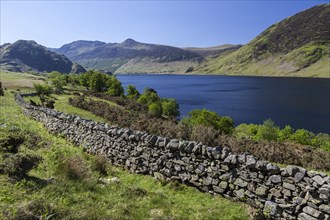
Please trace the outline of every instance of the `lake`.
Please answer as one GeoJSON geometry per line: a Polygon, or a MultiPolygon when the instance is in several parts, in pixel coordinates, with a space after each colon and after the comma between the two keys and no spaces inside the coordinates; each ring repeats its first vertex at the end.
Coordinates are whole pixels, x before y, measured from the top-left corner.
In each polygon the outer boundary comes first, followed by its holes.
{"type": "Polygon", "coordinates": [[[181,117],[186,116],[188,112],[194,109],[208,109],[216,112],[221,115],[227,115],[233,118],[236,125],[243,123],[262,123],[266,119],[272,119],[278,126],[283,127],[288,124],[297,129],[302,128],[315,132],[330,133],[330,79],[308,78],[253,77],[231,76],[182,75],[181,75],[149,75],[139,74],[135,75],[116,75],[126,89],[127,84],[135,85],[141,93],[146,86],[155,89],[161,97],[175,98],[180,106],[181,117]]]}

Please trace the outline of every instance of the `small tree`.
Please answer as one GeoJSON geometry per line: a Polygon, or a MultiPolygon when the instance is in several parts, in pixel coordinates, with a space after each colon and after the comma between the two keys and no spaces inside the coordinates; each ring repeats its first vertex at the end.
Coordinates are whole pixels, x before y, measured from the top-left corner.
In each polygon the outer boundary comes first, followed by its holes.
{"type": "Polygon", "coordinates": [[[183,120],[188,123],[194,126],[197,125],[203,125],[208,127],[212,127],[217,130],[223,133],[228,134],[232,133],[232,132],[234,128],[234,124],[233,120],[229,117],[227,116],[223,117],[219,115],[215,112],[210,111],[205,109],[201,110],[199,108],[188,113],[189,117],[183,120]]]}
{"type": "Polygon", "coordinates": [[[154,102],[156,103],[151,103],[148,108],[148,113],[153,116],[158,117],[160,117],[162,114],[162,106],[160,102],[154,102]]]}
{"type": "Polygon", "coordinates": [[[175,99],[162,99],[162,113],[164,116],[171,117],[178,117],[180,114],[179,110],[179,106],[175,99]]]}
{"type": "Polygon", "coordinates": [[[295,133],[291,135],[290,139],[298,143],[305,145],[309,145],[311,144],[311,140],[314,138],[315,134],[304,129],[297,129],[295,133]]]}
{"type": "Polygon", "coordinates": [[[271,119],[268,119],[264,121],[263,125],[260,125],[258,131],[256,135],[256,139],[259,140],[266,140],[270,141],[272,140],[277,141],[278,137],[278,131],[279,129],[271,119]]]}
{"type": "Polygon", "coordinates": [[[120,81],[114,76],[110,76],[108,79],[107,88],[108,86],[107,93],[113,96],[120,96],[124,94],[124,90],[122,86],[120,81]]]}
{"type": "Polygon", "coordinates": [[[34,88],[39,96],[42,95],[50,95],[53,91],[52,87],[48,86],[50,85],[44,84],[34,84],[34,86],[33,84],[34,88]]]}
{"type": "Polygon", "coordinates": [[[148,106],[152,103],[154,103],[160,101],[160,99],[157,93],[154,89],[148,88],[146,88],[143,94],[139,97],[138,102],[142,104],[144,104],[148,106]]]}
{"type": "Polygon", "coordinates": [[[279,130],[278,135],[278,139],[281,143],[282,142],[286,140],[289,140],[291,135],[295,132],[294,131],[293,129],[290,125],[286,125],[283,129],[279,130]]]}
{"type": "Polygon", "coordinates": [[[128,85],[127,88],[127,98],[132,99],[138,99],[140,97],[140,93],[139,92],[136,88],[136,87],[132,85],[128,85]]]}

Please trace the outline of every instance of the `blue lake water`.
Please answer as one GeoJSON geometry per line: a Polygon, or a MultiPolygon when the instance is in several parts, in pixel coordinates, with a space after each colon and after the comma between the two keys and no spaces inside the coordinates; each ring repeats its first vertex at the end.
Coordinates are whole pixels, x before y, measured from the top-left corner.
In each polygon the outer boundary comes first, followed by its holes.
{"type": "Polygon", "coordinates": [[[278,125],[282,127],[288,124],[297,129],[302,128],[315,132],[330,133],[330,79],[306,78],[284,78],[260,77],[221,76],[189,75],[148,75],[140,74],[136,75],[119,75],[117,76],[125,88],[129,84],[135,85],[141,93],[146,86],[155,89],[161,97],[166,97],[175,98],[180,106],[181,117],[187,115],[187,113],[193,109],[200,109],[205,108],[216,112],[221,115],[227,115],[233,118],[236,125],[243,123],[261,123],[266,119],[270,118],[278,125]]]}

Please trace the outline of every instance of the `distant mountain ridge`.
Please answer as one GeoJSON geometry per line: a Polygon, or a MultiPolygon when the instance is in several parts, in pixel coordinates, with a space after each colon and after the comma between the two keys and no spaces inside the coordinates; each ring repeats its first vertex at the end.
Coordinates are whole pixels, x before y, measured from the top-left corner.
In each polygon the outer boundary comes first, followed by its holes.
{"type": "MultiPolygon", "coordinates": [[[[107,43],[99,41],[85,41],[81,40],[66,44],[59,48],[54,50],[55,51],[64,55],[86,67],[96,69],[100,69],[117,73],[183,73],[189,68],[197,66],[204,59],[204,55],[196,50],[190,49],[186,49],[163,45],[143,43],[131,39],[127,39],[121,43],[107,43]]],[[[216,51],[221,53],[224,48],[222,48],[216,51]]],[[[229,45],[225,48],[230,48],[235,46],[229,45]]],[[[212,48],[212,52],[214,53],[214,48],[212,48]]]]}
{"type": "Polygon", "coordinates": [[[2,70],[6,70],[16,72],[24,72],[29,71],[46,72],[57,71],[63,73],[81,73],[87,71],[80,65],[72,62],[65,56],[54,52],[49,50],[45,47],[36,43],[35,41],[23,40],[19,40],[11,44],[9,43],[0,46],[0,66],[2,70]]]}
{"type": "Polygon", "coordinates": [[[235,51],[221,54],[222,55],[205,60],[199,66],[194,69],[196,73],[228,74],[243,75],[267,75],[300,76],[307,76],[330,77],[329,63],[330,49],[330,4],[322,4],[303,11],[287,18],[271,26],[246,45],[235,51]]]}

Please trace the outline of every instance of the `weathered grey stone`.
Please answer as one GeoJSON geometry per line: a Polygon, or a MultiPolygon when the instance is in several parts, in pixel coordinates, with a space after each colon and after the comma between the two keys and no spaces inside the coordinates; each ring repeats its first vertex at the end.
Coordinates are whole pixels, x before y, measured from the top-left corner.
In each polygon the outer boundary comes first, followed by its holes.
{"type": "Polygon", "coordinates": [[[283,189],[282,191],[283,195],[288,196],[286,197],[291,197],[291,195],[292,195],[290,190],[286,189],[283,189]]]}
{"type": "Polygon", "coordinates": [[[250,155],[249,154],[246,158],[246,167],[250,169],[256,168],[256,164],[257,162],[256,158],[250,155]]]}
{"type": "Polygon", "coordinates": [[[248,183],[245,181],[239,178],[237,178],[234,183],[234,185],[236,185],[242,187],[242,188],[247,187],[248,183]]]}
{"type": "Polygon", "coordinates": [[[296,189],[295,185],[293,184],[288,183],[284,182],[283,183],[283,187],[290,190],[295,191],[296,189]]]}
{"type": "Polygon", "coordinates": [[[203,184],[208,186],[209,185],[213,184],[212,183],[212,178],[211,177],[207,177],[203,179],[203,184]]]}
{"type": "Polygon", "coordinates": [[[256,168],[261,171],[266,171],[267,170],[266,165],[267,167],[267,162],[260,160],[258,160],[256,164],[256,168]]]}
{"type": "Polygon", "coordinates": [[[241,200],[245,200],[246,198],[245,191],[242,189],[238,189],[240,190],[234,190],[234,192],[233,192],[236,197],[241,200]]]}
{"type": "Polygon", "coordinates": [[[212,147],[206,147],[206,151],[207,155],[210,159],[213,159],[214,158],[212,153],[213,149],[212,147]]]}
{"type": "Polygon", "coordinates": [[[273,175],[269,177],[268,181],[272,183],[277,184],[282,182],[282,179],[280,175],[273,175]]]}
{"type": "Polygon", "coordinates": [[[304,198],[298,197],[294,197],[292,200],[294,204],[300,205],[304,205],[308,203],[307,202],[304,198]]]}
{"type": "Polygon", "coordinates": [[[237,155],[230,155],[226,158],[225,158],[224,162],[226,165],[233,164],[237,164],[237,155]]]}
{"type": "Polygon", "coordinates": [[[289,166],[288,165],[286,169],[287,171],[290,176],[294,176],[298,171],[299,173],[299,167],[290,165],[289,166]]]}
{"type": "Polygon", "coordinates": [[[282,212],[282,210],[278,205],[278,204],[271,201],[266,201],[265,204],[263,211],[263,214],[267,217],[272,217],[272,218],[276,217],[280,217],[282,212]]]}
{"type": "Polygon", "coordinates": [[[229,182],[222,181],[221,183],[220,181],[219,187],[223,189],[227,189],[229,184],[227,183],[229,182]]]}
{"type": "Polygon", "coordinates": [[[262,186],[258,187],[257,186],[255,193],[260,196],[266,196],[267,192],[268,194],[268,189],[266,187],[262,186]]]}
{"type": "Polygon", "coordinates": [[[303,179],[305,174],[301,172],[297,172],[294,176],[294,181],[298,183],[299,182],[303,179]]]}
{"type": "Polygon", "coordinates": [[[317,220],[317,219],[305,213],[299,213],[298,216],[298,220],[317,220]]]}
{"type": "Polygon", "coordinates": [[[198,144],[196,145],[195,146],[192,150],[192,153],[196,155],[201,155],[202,151],[202,145],[200,144],[198,144]]]}
{"type": "Polygon", "coordinates": [[[280,173],[280,169],[277,165],[270,163],[268,163],[266,167],[267,171],[271,174],[276,174],[280,173]]]}
{"type": "Polygon", "coordinates": [[[221,147],[217,146],[218,147],[214,147],[212,150],[212,154],[215,159],[220,159],[221,157],[222,150],[221,147]]]}
{"type": "Polygon", "coordinates": [[[323,177],[319,176],[321,175],[317,175],[312,178],[314,181],[315,182],[319,185],[323,185],[325,183],[325,179],[324,181],[323,177]]]}
{"type": "Polygon", "coordinates": [[[226,147],[225,146],[222,150],[221,157],[221,159],[225,159],[229,154],[230,153],[230,149],[226,147]]]}
{"type": "Polygon", "coordinates": [[[318,219],[322,219],[324,217],[324,213],[320,212],[320,211],[313,208],[309,206],[306,206],[303,208],[303,212],[307,213],[309,215],[314,217],[318,219]]]}
{"type": "Polygon", "coordinates": [[[280,189],[272,188],[269,190],[271,194],[272,195],[277,198],[278,198],[282,197],[282,193],[280,189]]]}
{"type": "Polygon", "coordinates": [[[330,214],[330,205],[328,204],[323,204],[319,206],[319,210],[325,213],[330,214]]]}
{"type": "Polygon", "coordinates": [[[213,186],[213,190],[216,192],[221,194],[225,192],[225,189],[222,188],[217,186],[213,186]]]}

